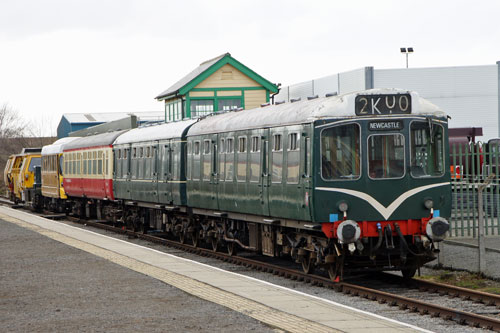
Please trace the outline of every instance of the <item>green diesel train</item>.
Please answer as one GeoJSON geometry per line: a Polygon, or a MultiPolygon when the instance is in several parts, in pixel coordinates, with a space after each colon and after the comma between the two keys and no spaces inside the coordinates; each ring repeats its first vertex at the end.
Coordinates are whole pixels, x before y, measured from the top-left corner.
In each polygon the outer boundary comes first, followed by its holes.
{"type": "Polygon", "coordinates": [[[64,185],[80,184],[74,192],[67,192],[75,213],[109,219],[143,231],[150,229],[160,230],[196,246],[211,246],[215,251],[225,249],[232,254],[241,249],[275,257],[287,256],[300,263],[306,273],[318,268],[327,270],[332,279],[340,279],[345,272],[401,270],[404,276],[411,277],[421,265],[435,258],[435,243],[445,239],[449,229],[447,219],[451,213],[451,196],[447,117],[443,111],[414,92],[395,89],[375,89],[340,95],[265,106],[256,109],[215,114],[198,120],[188,120],[134,129],[112,136],[105,134],[95,137],[87,147],[88,138],[77,139],[63,151],[69,169],[64,172],[64,185]],[[113,191],[103,196],[101,183],[113,191]],[[92,185],[102,191],[92,190],[92,185]]]}

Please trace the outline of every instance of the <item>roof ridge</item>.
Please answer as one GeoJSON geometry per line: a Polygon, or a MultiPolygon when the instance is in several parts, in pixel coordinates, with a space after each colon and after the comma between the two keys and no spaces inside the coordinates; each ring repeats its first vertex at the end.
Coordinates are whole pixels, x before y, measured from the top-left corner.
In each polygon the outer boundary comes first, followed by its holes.
{"type": "Polygon", "coordinates": [[[214,61],[214,60],[223,58],[225,56],[231,56],[229,52],[227,52],[223,54],[218,56],[205,61],[200,64],[200,66],[201,66],[210,62],[214,61]]]}

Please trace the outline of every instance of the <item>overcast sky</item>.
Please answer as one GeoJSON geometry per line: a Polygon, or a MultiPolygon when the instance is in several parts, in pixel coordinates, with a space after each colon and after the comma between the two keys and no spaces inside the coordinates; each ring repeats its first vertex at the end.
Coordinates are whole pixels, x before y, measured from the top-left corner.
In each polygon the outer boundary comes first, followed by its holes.
{"type": "Polygon", "coordinates": [[[378,68],[400,68],[405,66],[405,58],[399,51],[400,47],[414,47],[415,53],[409,56],[410,67],[456,66],[493,64],[500,60],[500,27],[498,20],[500,1],[401,1],[379,0],[375,1],[347,0],[312,1],[234,0],[229,1],[105,0],[0,0],[0,106],[6,103],[25,117],[43,127],[44,133],[55,135],[57,126],[63,113],[162,111],[164,106],[153,98],[206,60],[229,51],[238,60],[272,82],[288,85],[366,66],[378,68]]]}

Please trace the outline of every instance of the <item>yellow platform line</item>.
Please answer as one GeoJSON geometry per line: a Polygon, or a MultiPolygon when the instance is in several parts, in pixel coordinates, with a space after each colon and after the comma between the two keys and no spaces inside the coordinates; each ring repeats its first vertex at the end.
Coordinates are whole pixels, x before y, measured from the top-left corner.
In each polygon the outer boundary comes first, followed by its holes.
{"type": "Polygon", "coordinates": [[[57,241],[92,254],[127,268],[154,278],[182,290],[187,293],[200,298],[223,306],[253,318],[270,326],[289,332],[344,332],[285,312],[283,312],[254,301],[250,300],[188,277],[159,268],[128,257],[81,241],[40,227],[6,215],[0,214],[1,219],[19,226],[33,231],[57,241]]]}

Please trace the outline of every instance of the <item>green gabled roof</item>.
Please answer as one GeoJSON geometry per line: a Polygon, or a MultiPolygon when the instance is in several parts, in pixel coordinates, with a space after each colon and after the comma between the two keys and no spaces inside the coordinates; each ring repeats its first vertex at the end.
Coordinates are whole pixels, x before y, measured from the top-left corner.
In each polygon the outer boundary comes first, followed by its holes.
{"type": "Polygon", "coordinates": [[[241,72],[261,85],[266,89],[273,93],[278,93],[278,87],[241,63],[232,57],[229,52],[222,55],[204,62],[202,64],[162,93],[155,97],[158,100],[173,96],[177,94],[184,95],[223,66],[227,64],[231,65],[241,72]]]}

